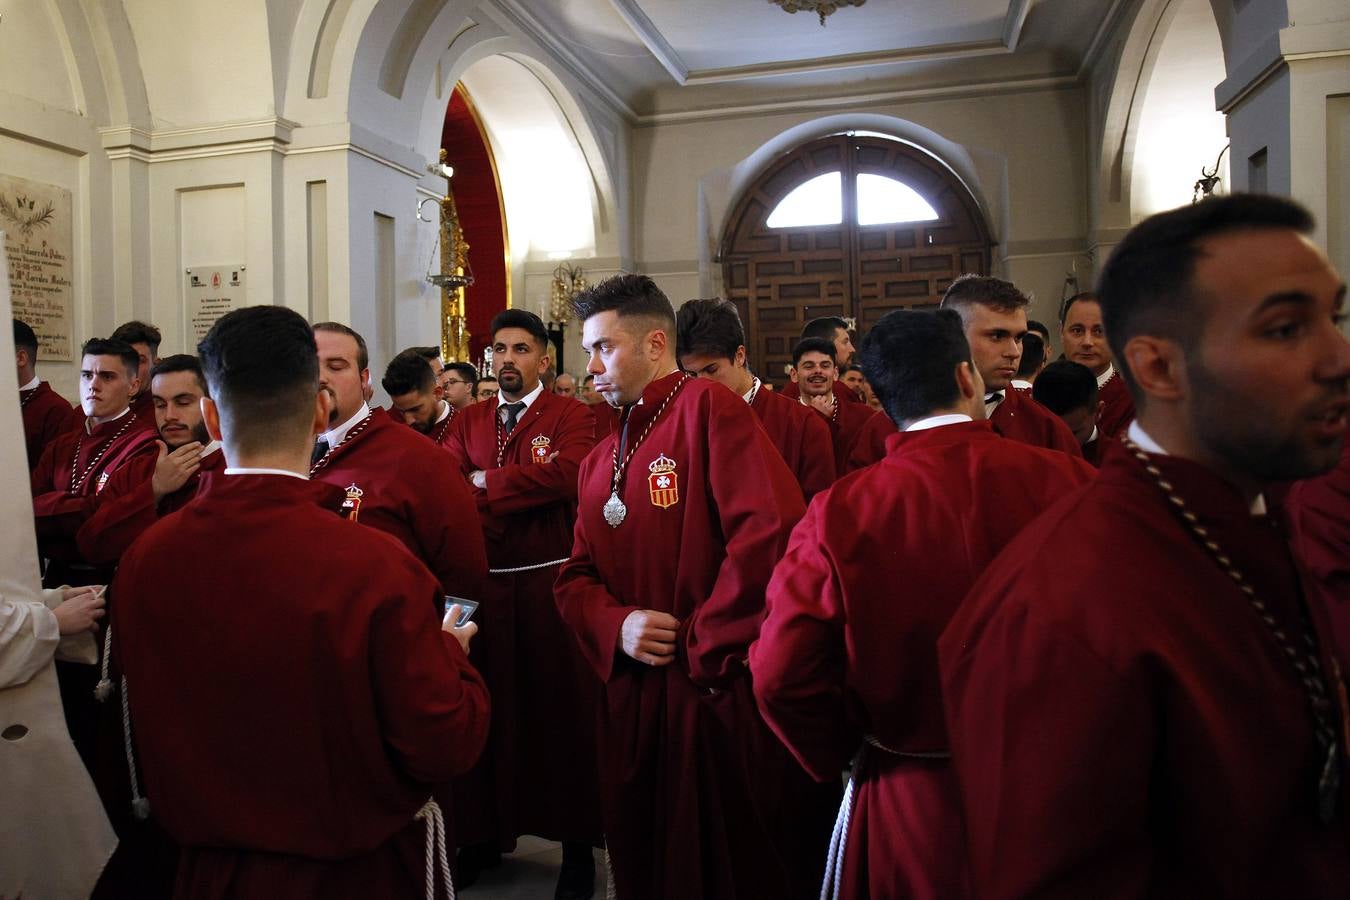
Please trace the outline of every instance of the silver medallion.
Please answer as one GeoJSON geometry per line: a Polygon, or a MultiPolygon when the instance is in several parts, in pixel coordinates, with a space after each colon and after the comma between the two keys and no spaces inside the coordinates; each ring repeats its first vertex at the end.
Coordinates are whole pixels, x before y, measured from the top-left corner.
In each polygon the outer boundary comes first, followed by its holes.
{"type": "Polygon", "coordinates": [[[626,507],[615,490],[603,506],[603,515],[606,522],[612,527],[616,528],[625,520],[627,511],[626,507]]]}

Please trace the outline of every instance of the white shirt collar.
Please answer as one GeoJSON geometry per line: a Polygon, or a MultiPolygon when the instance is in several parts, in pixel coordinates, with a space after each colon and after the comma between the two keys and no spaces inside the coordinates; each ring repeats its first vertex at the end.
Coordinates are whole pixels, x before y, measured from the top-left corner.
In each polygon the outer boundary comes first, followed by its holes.
{"type": "MultiPolygon", "coordinates": [[[[1159,455],[1171,455],[1149,435],[1140,425],[1138,420],[1133,420],[1129,426],[1127,432],[1128,438],[1141,449],[1148,453],[1159,455]]],[[[1262,516],[1267,514],[1268,510],[1263,494],[1259,494],[1251,501],[1250,511],[1253,516],[1262,516]]]]}
{"type": "Polygon", "coordinates": [[[224,475],[284,475],[307,481],[309,480],[307,475],[284,469],[259,467],[227,467],[224,471],[224,475]]]}
{"type": "Polygon", "coordinates": [[[761,380],[757,376],[753,376],[750,390],[742,394],[742,398],[749,404],[755,397],[757,392],[760,388],[761,384],[761,380]]]}
{"type": "Polygon", "coordinates": [[[1107,367],[1102,374],[1095,376],[1099,390],[1101,388],[1116,374],[1112,363],[1108,363],[1107,367]]]}
{"type": "Polygon", "coordinates": [[[335,428],[323,433],[322,438],[327,441],[330,449],[336,447],[345,437],[350,430],[371,414],[370,408],[363,403],[353,417],[335,428]]]}
{"type": "Polygon", "coordinates": [[[20,391],[28,391],[37,389],[41,385],[41,380],[35,375],[31,381],[19,388],[20,391]]]}
{"type": "Polygon", "coordinates": [[[971,416],[964,414],[944,414],[928,417],[914,421],[903,430],[907,432],[911,432],[931,429],[953,424],[974,421],[971,416]]]}
{"type": "Polygon", "coordinates": [[[447,419],[451,415],[452,407],[446,400],[440,400],[440,413],[433,424],[439,424],[447,419]]]}
{"type": "Polygon", "coordinates": [[[1009,387],[995,391],[987,392],[985,402],[986,418],[990,418],[999,405],[1006,397],[1007,392],[1013,388],[1009,387]]]}
{"type": "Polygon", "coordinates": [[[209,455],[220,450],[222,446],[221,442],[217,440],[212,440],[204,446],[201,452],[201,457],[204,458],[209,455]]]}
{"type": "Polygon", "coordinates": [[[129,406],[116,415],[104,419],[96,423],[93,417],[86,417],[86,433],[91,433],[93,427],[120,419],[131,412],[129,406]]]}
{"type": "Polygon", "coordinates": [[[1011,381],[1011,387],[1015,389],[1028,390],[1032,389],[1033,385],[1032,382],[1020,379],[1015,379],[1011,381]]]}
{"type": "Polygon", "coordinates": [[[518,422],[543,392],[544,386],[541,380],[532,391],[517,401],[509,401],[499,392],[497,400],[498,404],[497,411],[503,422],[505,421],[505,415],[504,406],[509,403],[522,402],[526,405],[518,412],[516,420],[518,422]]]}

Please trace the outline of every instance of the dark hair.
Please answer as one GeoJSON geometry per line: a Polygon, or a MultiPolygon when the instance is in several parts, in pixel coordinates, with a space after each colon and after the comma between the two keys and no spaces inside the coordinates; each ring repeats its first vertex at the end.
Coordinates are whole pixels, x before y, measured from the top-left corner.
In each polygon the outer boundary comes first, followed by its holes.
{"type": "Polygon", "coordinates": [[[493,375],[488,374],[477,377],[474,383],[474,393],[476,393],[480,385],[486,382],[498,383],[498,379],[493,375]]]}
{"type": "Polygon", "coordinates": [[[35,362],[39,346],[39,342],[33,329],[26,323],[14,317],[13,322],[13,337],[16,350],[24,350],[28,352],[31,362],[35,362]]]}
{"type": "Polygon", "coordinates": [[[1028,319],[1027,328],[1029,332],[1035,332],[1041,335],[1044,341],[1048,342],[1050,335],[1049,328],[1038,320],[1028,319]]]}
{"type": "Polygon", "coordinates": [[[1199,244],[1209,238],[1238,231],[1281,229],[1307,234],[1313,230],[1314,220],[1307,210],[1288,199],[1260,194],[1235,194],[1215,197],[1152,216],[1132,228],[1115,248],[1099,276],[1098,293],[1106,336],[1116,362],[1132,391],[1137,406],[1142,406],[1144,399],[1129,368],[1123,346],[1136,335],[1147,334],[1176,340],[1189,352],[1202,331],[1203,318],[1197,301],[1202,297],[1191,282],[1196,262],[1204,253],[1199,244]]]}
{"type": "Polygon", "coordinates": [[[947,289],[941,302],[941,307],[955,309],[965,319],[971,306],[978,305],[1000,312],[1008,312],[1026,308],[1031,300],[1011,282],[993,277],[965,273],[953,281],[947,289]]]}
{"type": "Polygon", "coordinates": [[[128,343],[119,339],[110,338],[106,339],[94,338],[85,342],[81,350],[81,356],[114,356],[121,360],[129,376],[134,377],[138,374],[140,362],[139,353],[128,343]]]}
{"type": "Polygon", "coordinates": [[[800,335],[800,339],[813,338],[821,338],[833,342],[837,330],[848,330],[847,322],[842,318],[837,316],[826,316],[812,319],[805,324],[800,335]]]}
{"type": "Polygon", "coordinates": [[[282,306],[252,306],[227,313],[216,322],[196,348],[211,393],[220,411],[223,429],[234,445],[247,451],[273,447],[288,429],[296,439],[302,431],[307,433],[314,414],[319,381],[319,367],[316,344],[311,326],[297,312],[282,306]]]}
{"type": "Polygon", "coordinates": [[[1059,360],[1048,364],[1037,378],[1032,389],[1033,399],[1052,412],[1061,416],[1075,409],[1096,407],[1098,395],[1098,386],[1095,376],[1086,366],[1069,360],[1059,360]]]}
{"type": "Polygon", "coordinates": [[[841,376],[853,372],[857,372],[862,373],[861,366],[855,363],[851,363],[841,367],[840,372],[841,376]]]}
{"type": "Polygon", "coordinates": [[[1022,344],[1022,354],[1016,374],[1020,378],[1035,374],[1045,359],[1045,343],[1039,334],[1028,331],[1023,337],[1022,344]]]}
{"type": "Polygon", "coordinates": [[[531,335],[542,349],[547,353],[549,348],[549,334],[544,324],[538,315],[523,309],[511,308],[497,313],[492,320],[489,327],[489,335],[494,344],[497,331],[507,328],[516,328],[524,330],[531,335]]]}
{"type": "Polygon", "coordinates": [[[836,362],[835,357],[836,349],[832,341],[818,337],[808,337],[798,342],[793,349],[793,368],[797,367],[803,355],[810,352],[818,352],[826,355],[836,362]]]}
{"type": "Polygon", "coordinates": [[[328,321],[313,324],[312,328],[313,332],[337,333],[347,335],[355,340],[358,350],[357,361],[359,370],[366,370],[369,366],[369,356],[366,343],[361,335],[349,326],[336,322],[328,321]]]}
{"type": "Polygon", "coordinates": [[[435,376],[420,348],[410,348],[400,352],[390,361],[381,380],[382,388],[392,397],[399,396],[413,392],[422,393],[432,392],[436,385],[435,376]]]}
{"type": "Polygon", "coordinates": [[[736,307],[730,301],[715,299],[690,299],[676,312],[677,358],[688,354],[703,355],[734,360],[737,350],[745,344],[744,331],[736,307]]]}
{"type": "Polygon", "coordinates": [[[896,310],[880,318],[863,340],[859,355],[864,374],[889,418],[899,427],[953,404],[961,397],[955,370],[961,362],[971,362],[971,353],[959,315],[950,310],[896,310]]]}
{"type": "Polygon", "coordinates": [[[463,381],[471,385],[475,385],[480,375],[476,368],[471,364],[464,362],[450,362],[443,367],[442,373],[449,372],[454,373],[459,375],[463,381]]]}
{"type": "Polygon", "coordinates": [[[441,359],[441,348],[438,346],[426,346],[422,347],[408,348],[415,353],[426,362],[433,362],[441,359]]]}
{"type": "Polygon", "coordinates": [[[594,383],[594,375],[589,373],[585,375],[582,381],[583,385],[587,383],[594,383]]]}
{"type": "Polygon", "coordinates": [[[188,354],[176,354],[161,359],[150,370],[149,377],[152,381],[157,375],[179,372],[191,372],[195,377],[199,387],[204,395],[211,396],[200,362],[196,356],[188,354]]]}
{"type": "Polygon", "coordinates": [[[1059,314],[1059,322],[1062,327],[1065,323],[1070,309],[1076,302],[1083,301],[1095,302],[1100,304],[1100,300],[1097,294],[1091,291],[1083,291],[1075,294],[1066,299],[1062,305],[1059,314]]]}
{"type": "Polygon", "coordinates": [[[157,355],[161,340],[161,333],[158,328],[153,325],[137,320],[131,320],[117,327],[110,335],[111,339],[123,341],[128,344],[145,343],[149,348],[152,356],[157,355]]]}
{"type": "Polygon", "coordinates": [[[666,329],[673,338],[675,329],[675,312],[668,298],[650,277],[643,275],[621,274],[610,277],[576,295],[571,302],[578,321],[583,322],[600,313],[614,311],[621,318],[643,318],[666,329]]]}

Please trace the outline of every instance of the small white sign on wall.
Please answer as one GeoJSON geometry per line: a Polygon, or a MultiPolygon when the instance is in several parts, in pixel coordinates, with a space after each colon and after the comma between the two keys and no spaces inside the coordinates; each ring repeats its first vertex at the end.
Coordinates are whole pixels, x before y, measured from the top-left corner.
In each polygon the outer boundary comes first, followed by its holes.
{"type": "Polygon", "coordinates": [[[185,270],[184,298],[185,352],[196,354],[197,345],[221,316],[245,305],[245,266],[241,264],[231,265],[195,266],[185,270]]]}

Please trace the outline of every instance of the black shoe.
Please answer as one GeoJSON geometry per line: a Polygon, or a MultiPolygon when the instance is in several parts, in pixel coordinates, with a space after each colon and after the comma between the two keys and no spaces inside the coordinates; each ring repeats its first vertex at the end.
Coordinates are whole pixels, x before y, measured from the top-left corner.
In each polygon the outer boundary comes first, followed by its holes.
{"type": "Polygon", "coordinates": [[[593,896],[595,888],[595,866],[590,846],[586,844],[564,844],[564,856],[555,893],[555,900],[588,900],[593,896]]]}
{"type": "Polygon", "coordinates": [[[479,843],[463,846],[459,851],[457,857],[457,876],[455,880],[457,888],[467,888],[475,883],[483,871],[499,866],[502,860],[501,855],[494,843],[479,843]]]}

